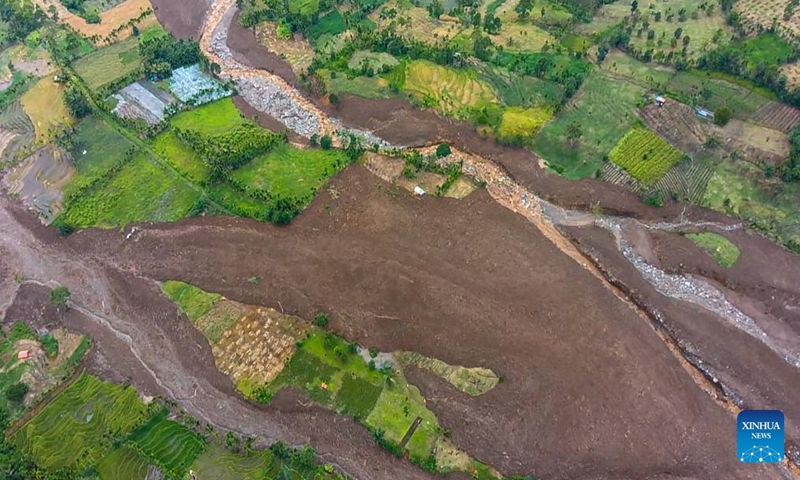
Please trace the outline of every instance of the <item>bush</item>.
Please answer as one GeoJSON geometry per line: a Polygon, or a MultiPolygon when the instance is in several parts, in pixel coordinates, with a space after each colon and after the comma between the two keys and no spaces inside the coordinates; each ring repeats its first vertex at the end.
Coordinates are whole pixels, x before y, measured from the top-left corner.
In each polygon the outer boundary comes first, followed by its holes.
{"type": "Polygon", "coordinates": [[[369,354],[372,359],[376,358],[379,352],[379,350],[375,347],[370,347],[369,350],[369,354]]]}
{"type": "Polygon", "coordinates": [[[71,296],[69,289],[63,286],[60,286],[53,289],[50,294],[50,303],[57,307],[66,306],[71,296]]]}
{"type": "Polygon", "coordinates": [[[291,450],[282,441],[278,441],[273,444],[269,447],[270,451],[278,458],[282,460],[287,460],[291,455],[291,450]]]}
{"type": "Polygon", "coordinates": [[[323,328],[327,327],[329,323],[329,317],[327,313],[321,312],[316,314],[312,321],[312,324],[318,327],[323,328]]]}
{"type": "Polygon", "coordinates": [[[725,126],[730,120],[732,116],[732,112],[730,108],[723,105],[717,109],[714,113],[714,123],[719,126],[725,126]]]}
{"type": "Polygon", "coordinates": [[[8,400],[13,403],[21,403],[23,400],[25,395],[29,392],[29,387],[25,384],[20,382],[11,385],[5,390],[5,395],[8,400]]]}
{"type": "Polygon", "coordinates": [[[328,135],[323,135],[320,139],[320,145],[322,149],[327,150],[331,149],[332,147],[332,138],[328,135]]]}
{"type": "Polygon", "coordinates": [[[448,143],[442,143],[437,146],[436,153],[437,158],[442,158],[450,155],[451,153],[451,149],[448,143]]]}
{"type": "Polygon", "coordinates": [[[39,340],[43,348],[49,357],[55,357],[58,353],[58,341],[52,334],[46,334],[41,336],[39,340]]]}

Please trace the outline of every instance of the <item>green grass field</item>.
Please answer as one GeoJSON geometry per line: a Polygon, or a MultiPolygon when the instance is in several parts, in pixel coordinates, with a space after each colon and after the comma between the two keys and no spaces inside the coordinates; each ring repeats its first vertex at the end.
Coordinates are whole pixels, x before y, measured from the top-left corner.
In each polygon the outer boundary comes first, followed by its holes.
{"type": "Polygon", "coordinates": [[[386,67],[392,67],[398,64],[399,62],[395,57],[390,54],[383,52],[373,52],[366,50],[359,50],[354,53],[348,61],[348,67],[355,70],[361,69],[365,62],[377,71],[378,71],[386,67]]]}
{"type": "Polygon", "coordinates": [[[208,167],[199,156],[183,143],[178,138],[174,132],[170,131],[166,131],[155,138],[152,142],[152,147],[158,156],[169,163],[177,170],[188,176],[194,182],[199,184],[208,178],[209,172],[208,167]]]}
{"type": "Polygon", "coordinates": [[[725,237],[714,233],[705,232],[694,234],[687,234],[686,237],[688,238],[712,256],[716,260],[718,264],[726,268],[731,268],[737,261],[740,255],[739,249],[725,237]]]}
{"type": "Polygon", "coordinates": [[[72,468],[80,471],[100,461],[112,448],[112,439],[123,439],[130,432],[147,420],[148,408],[142,403],[133,387],[123,388],[109,382],[104,382],[93,376],[85,374],[66,389],[27,424],[15,434],[14,441],[21,450],[32,455],[40,466],[51,469],[72,468]]]}
{"type": "Polygon", "coordinates": [[[630,128],[638,117],[636,111],[636,103],[645,91],[642,87],[626,82],[613,79],[595,70],[588,77],[578,95],[575,105],[569,105],[551,122],[543,128],[533,142],[533,150],[568,178],[577,179],[591,176],[602,167],[603,158],[630,128]],[[566,136],[568,126],[575,121],[581,126],[583,136],[573,149],[570,145],[566,136]],[[615,96],[608,93],[615,92],[615,96]]]}
{"type": "Polygon", "coordinates": [[[673,166],[679,162],[683,154],[647,128],[640,126],[636,126],[627,132],[608,154],[609,159],[615,164],[625,170],[646,186],[651,186],[667,172],[673,166]]]}
{"type": "Polygon", "coordinates": [[[194,131],[206,136],[220,135],[228,132],[236,127],[245,123],[246,121],[241,115],[230,98],[225,98],[188,111],[181,112],[171,119],[170,124],[175,127],[185,130],[189,130],[194,131]]]}
{"type": "Polygon", "coordinates": [[[140,454],[128,447],[123,446],[116,449],[109,454],[103,457],[96,467],[100,480],[141,480],[145,478],[148,468],[148,461],[140,454]]]}
{"type": "Polygon", "coordinates": [[[137,447],[143,456],[157,465],[165,473],[175,478],[183,478],[193,463],[205,448],[205,441],[198,435],[179,423],[166,419],[166,410],[163,413],[154,417],[146,424],[131,434],[129,442],[137,447]]]}
{"type": "MultiPolygon", "coordinates": [[[[729,43],[733,29],[727,26],[724,15],[718,4],[713,4],[711,12],[699,8],[710,3],[703,0],[675,0],[668,2],[639,3],[639,17],[630,40],[630,45],[643,51],[651,48],[655,54],[667,54],[672,51],[671,42],[678,27],[683,31],[674,50],[678,53],[683,46],[683,36],[690,38],[687,50],[689,59],[698,58],[705,50],[729,43]],[[685,8],[685,20],[679,20],[679,12],[685,8]],[[723,32],[714,43],[715,34],[719,30],[723,32]],[[648,31],[653,31],[653,38],[648,40],[648,31]],[[644,22],[648,22],[646,28],[644,22]]],[[[577,28],[580,32],[591,34],[599,33],[621,22],[631,14],[631,2],[626,0],[618,0],[613,3],[604,6],[590,24],[577,28]]]]}
{"type": "Polygon", "coordinates": [[[264,190],[276,198],[289,198],[301,200],[310,200],[314,194],[330,177],[347,164],[347,159],[341,151],[316,149],[298,149],[286,144],[281,144],[265,155],[259,156],[233,174],[236,180],[258,190],[264,190]]]}
{"type": "Polygon", "coordinates": [[[746,55],[749,70],[754,71],[758,65],[762,65],[766,67],[777,66],[786,63],[794,52],[794,48],[782,38],[778,35],[774,33],[764,33],[748,40],[741,47],[746,55]]]}
{"type": "Polygon", "coordinates": [[[324,80],[328,92],[338,95],[345,94],[350,94],[369,99],[385,99],[400,96],[391,90],[387,79],[377,76],[370,77],[364,76],[360,76],[350,79],[346,75],[339,73],[334,75],[328,70],[321,69],[317,71],[317,75],[324,80]]]}
{"type": "Polygon", "coordinates": [[[128,149],[133,145],[129,140],[112,128],[103,120],[94,116],[90,116],[79,122],[73,142],[75,146],[72,151],[73,161],[76,168],[76,173],[65,189],[66,193],[79,189],[100,177],[104,177],[128,149]]]}
{"type": "Polygon", "coordinates": [[[66,223],[75,227],[86,227],[97,226],[105,228],[122,227],[133,222],[148,221],[168,222],[183,218],[197,203],[201,196],[200,192],[192,190],[185,181],[172,172],[157,164],[140,152],[111,179],[70,204],[59,218],[66,223]]]}
{"type": "Polygon", "coordinates": [[[780,183],[765,184],[763,171],[749,162],[723,161],[717,168],[709,184],[703,199],[703,205],[718,211],[732,215],[747,221],[755,228],[777,239],[780,243],[800,245],[800,184],[780,183]]]}
{"type": "Polygon", "coordinates": [[[182,282],[169,280],[165,282],[161,285],[162,290],[171,300],[179,305],[181,309],[189,318],[193,322],[195,322],[213,308],[216,303],[222,298],[220,294],[208,293],[196,287],[182,282]]]}
{"type": "Polygon", "coordinates": [[[264,220],[266,211],[268,206],[264,201],[253,198],[241,192],[227,183],[221,183],[207,190],[209,197],[224,208],[237,215],[254,219],[264,220]]]}
{"type": "Polygon", "coordinates": [[[319,20],[306,30],[306,36],[312,44],[316,44],[318,39],[322,37],[329,38],[345,31],[347,28],[344,17],[342,15],[338,10],[335,9],[330,12],[320,17],[319,20]]]}
{"type": "Polygon", "coordinates": [[[276,461],[270,451],[262,451],[247,455],[236,454],[230,452],[218,444],[212,443],[195,461],[191,468],[196,474],[198,480],[226,480],[230,479],[245,480],[261,480],[268,477],[264,476],[267,471],[271,471],[271,468],[276,461]]]}
{"type": "Polygon", "coordinates": [[[86,83],[92,89],[96,91],[106,85],[133,72],[141,67],[141,61],[138,48],[138,40],[135,36],[122,41],[99,49],[76,60],[73,64],[75,71],[86,83]]]}
{"type": "Polygon", "coordinates": [[[658,91],[686,104],[703,106],[713,111],[723,105],[729,106],[737,118],[746,119],[762,106],[768,102],[770,93],[757,88],[740,79],[734,79],[723,74],[690,70],[678,72],[672,69],[645,64],[619,51],[613,50],[598,68],[617,79],[638,85],[645,89],[658,91]]]}

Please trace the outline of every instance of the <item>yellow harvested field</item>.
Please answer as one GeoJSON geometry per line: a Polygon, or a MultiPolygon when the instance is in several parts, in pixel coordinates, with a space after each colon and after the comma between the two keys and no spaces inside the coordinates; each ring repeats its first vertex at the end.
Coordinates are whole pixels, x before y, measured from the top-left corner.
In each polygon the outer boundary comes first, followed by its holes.
{"type": "Polygon", "coordinates": [[[396,22],[395,30],[398,34],[411,36],[416,39],[433,45],[440,39],[446,37],[451,39],[464,29],[455,18],[444,16],[439,21],[434,21],[425,8],[415,7],[406,8],[395,2],[390,2],[372,12],[368,17],[381,28],[387,27],[390,23],[396,22]],[[396,9],[398,14],[396,19],[380,19],[380,13],[383,9],[396,9]]]}
{"type": "Polygon", "coordinates": [[[296,347],[295,343],[306,336],[311,327],[308,323],[299,318],[281,314],[273,309],[245,307],[251,309],[222,333],[220,340],[211,346],[215,362],[220,371],[229,376],[243,394],[249,397],[254,389],[274,379],[283,369],[285,364],[294,354],[296,347]]]}
{"type": "Polygon", "coordinates": [[[427,61],[411,61],[407,68],[404,89],[425,104],[431,105],[437,110],[445,114],[462,117],[464,107],[475,107],[480,105],[498,102],[497,96],[490,85],[478,79],[474,72],[465,70],[443,67],[427,61]]]}
{"type": "MultiPolygon", "coordinates": [[[[100,13],[101,23],[97,24],[89,24],[82,18],[72,13],[58,0],[32,0],[46,11],[50,6],[54,6],[58,14],[59,21],[67,25],[93,41],[96,46],[105,43],[114,43],[106,38],[115,31],[133,19],[137,18],[144,12],[149,10],[152,12],[152,7],[149,0],[129,0],[109,10],[100,13]]],[[[151,13],[138,24],[141,30],[157,23],[155,15],[151,13]]],[[[132,29],[124,28],[115,35],[115,40],[122,40],[132,35],[132,29]]]]}
{"type": "Polygon", "coordinates": [[[34,126],[37,142],[44,143],[50,139],[55,130],[72,123],[72,119],[64,104],[63,99],[64,86],[55,82],[50,75],[41,79],[21,97],[20,101],[25,112],[30,118],[34,126]]]}
{"type": "Polygon", "coordinates": [[[299,32],[295,32],[293,38],[285,40],[279,38],[277,34],[277,24],[273,22],[264,22],[256,26],[256,35],[258,42],[272,52],[279,55],[283,55],[296,74],[307,71],[314,57],[314,50],[305,38],[299,32]]]}

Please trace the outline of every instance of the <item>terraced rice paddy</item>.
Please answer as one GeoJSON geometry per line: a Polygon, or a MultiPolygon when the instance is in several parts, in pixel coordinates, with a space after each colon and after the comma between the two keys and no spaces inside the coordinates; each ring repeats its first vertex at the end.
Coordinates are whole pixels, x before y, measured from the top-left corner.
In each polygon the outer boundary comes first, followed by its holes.
{"type": "Polygon", "coordinates": [[[204,453],[199,456],[191,468],[196,473],[198,480],[226,480],[230,479],[245,480],[262,480],[267,472],[278,475],[277,471],[273,471],[273,466],[278,467],[274,457],[269,451],[262,451],[247,455],[235,454],[225,450],[221,445],[211,444],[204,453]]]}
{"type": "Polygon", "coordinates": [[[148,471],[149,463],[143,456],[134,450],[123,445],[107,455],[98,463],[97,468],[100,480],[140,480],[144,479],[148,471]]]}
{"type": "Polygon", "coordinates": [[[80,58],[73,63],[74,70],[86,83],[92,89],[96,91],[116,80],[127,76],[141,68],[141,59],[139,53],[137,38],[132,37],[125,40],[99,49],[87,55],[80,58]]]}
{"type": "Polygon", "coordinates": [[[81,471],[99,462],[111,450],[113,438],[123,439],[129,433],[147,420],[149,410],[139,399],[133,387],[121,388],[109,382],[105,382],[85,373],[81,378],[65,390],[36,416],[16,433],[14,440],[17,446],[34,457],[39,465],[52,469],[69,468],[81,471]]]}
{"type": "Polygon", "coordinates": [[[30,119],[24,110],[21,103],[17,101],[8,106],[0,115],[0,131],[4,137],[3,141],[3,149],[0,153],[0,161],[4,162],[12,160],[16,157],[18,152],[33,141],[35,137],[35,131],[30,119]]]}
{"type": "Polygon", "coordinates": [[[633,127],[610,152],[608,156],[611,161],[625,170],[646,186],[651,186],[671,168],[680,161],[683,154],[678,150],[667,143],[647,128],[640,127],[633,127]]]}
{"type": "Polygon", "coordinates": [[[53,77],[48,76],[41,79],[21,97],[20,102],[33,125],[36,135],[36,140],[43,143],[50,139],[55,131],[68,125],[73,121],[62,100],[63,96],[64,86],[54,82],[53,77]]]}
{"type": "Polygon", "coordinates": [[[163,414],[157,415],[146,424],[131,434],[129,444],[146,458],[154,463],[165,473],[176,478],[183,478],[196,459],[205,450],[205,440],[182,424],[166,419],[166,410],[163,414]]]}
{"type": "Polygon", "coordinates": [[[427,61],[412,61],[407,65],[403,90],[409,93],[419,102],[445,114],[460,118],[467,118],[470,109],[481,105],[497,104],[498,100],[494,91],[490,85],[480,80],[475,72],[466,70],[443,67],[427,61]]]}

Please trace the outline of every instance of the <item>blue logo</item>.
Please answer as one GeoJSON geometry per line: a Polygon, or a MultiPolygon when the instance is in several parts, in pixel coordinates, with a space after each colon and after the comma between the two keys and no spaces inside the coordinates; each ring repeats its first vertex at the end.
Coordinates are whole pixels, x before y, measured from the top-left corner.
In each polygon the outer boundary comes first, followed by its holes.
{"type": "Polygon", "coordinates": [[[741,462],[754,463],[771,463],[783,461],[784,455],[784,414],[778,410],[743,410],[737,416],[737,433],[738,457],[741,462]]]}

